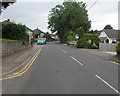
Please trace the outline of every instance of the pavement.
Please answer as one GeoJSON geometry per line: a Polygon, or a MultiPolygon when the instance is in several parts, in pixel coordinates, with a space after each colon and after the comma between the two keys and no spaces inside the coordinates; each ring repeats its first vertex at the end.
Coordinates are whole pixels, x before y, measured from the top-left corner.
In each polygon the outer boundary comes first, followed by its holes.
{"type": "Polygon", "coordinates": [[[5,75],[13,70],[17,69],[17,68],[21,67],[27,63],[29,60],[30,62],[30,60],[38,50],[41,46],[39,45],[34,45],[33,47],[25,49],[25,50],[20,51],[16,53],[2,58],[2,66],[1,65],[0,67],[2,67],[2,73],[3,74],[0,74],[1,75],[5,75]]]}
{"type": "Polygon", "coordinates": [[[102,57],[80,49],[70,47],[65,45],[59,44],[56,42],[51,42],[44,45],[43,44],[42,49],[40,53],[35,60],[30,68],[22,75],[18,77],[10,79],[7,79],[2,81],[3,89],[3,94],[81,94],[80,96],[83,94],[106,94],[106,96],[112,96],[115,94],[120,94],[119,92],[118,85],[118,67],[117,65],[112,63],[108,60],[102,57]],[[110,94],[112,95],[107,95],[110,94]]]}
{"type": "Polygon", "coordinates": [[[114,52],[101,51],[98,49],[83,49],[81,48],[79,49],[90,53],[95,55],[100,56],[111,61],[113,61],[117,63],[120,63],[120,59],[119,61],[120,56],[119,58],[116,54],[118,53],[114,52]]]}

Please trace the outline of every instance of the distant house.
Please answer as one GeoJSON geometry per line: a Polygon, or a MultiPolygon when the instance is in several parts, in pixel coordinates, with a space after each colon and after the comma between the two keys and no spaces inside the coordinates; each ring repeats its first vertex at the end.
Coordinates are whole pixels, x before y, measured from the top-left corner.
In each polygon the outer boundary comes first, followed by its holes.
{"type": "Polygon", "coordinates": [[[31,28],[26,27],[26,31],[29,36],[29,44],[30,46],[33,38],[33,30],[29,29],[31,28]]]}
{"type": "MultiPolygon", "coordinates": [[[[26,27],[26,33],[30,36],[28,37],[29,39],[29,45],[31,45],[31,41],[33,38],[33,32],[30,28],[26,27]]],[[[6,20],[1,23],[5,23],[4,24],[6,23],[10,23],[14,22],[9,19],[6,20]]]]}
{"type": "Polygon", "coordinates": [[[120,30],[109,29],[105,29],[103,30],[102,30],[99,36],[99,37],[103,42],[104,43],[117,43],[115,42],[120,41],[120,36],[119,38],[120,30]]]}
{"type": "Polygon", "coordinates": [[[39,38],[43,37],[45,34],[45,32],[44,32],[37,28],[38,29],[33,30],[34,35],[35,34],[40,33],[40,34],[39,38]]]}
{"type": "Polygon", "coordinates": [[[56,39],[58,39],[58,36],[55,34],[51,34],[51,38],[56,39]]]}

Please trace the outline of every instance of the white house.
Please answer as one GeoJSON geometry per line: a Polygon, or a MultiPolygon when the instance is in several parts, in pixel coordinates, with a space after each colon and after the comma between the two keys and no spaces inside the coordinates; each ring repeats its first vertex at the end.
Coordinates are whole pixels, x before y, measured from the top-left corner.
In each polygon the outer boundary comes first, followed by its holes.
{"type": "Polygon", "coordinates": [[[29,36],[29,44],[30,46],[33,38],[33,32],[30,28],[26,27],[26,31],[29,36]]]}
{"type": "Polygon", "coordinates": [[[119,38],[120,30],[109,29],[105,29],[103,30],[102,30],[99,36],[99,37],[103,42],[104,43],[114,43],[118,41],[120,41],[120,36],[119,38]]]}

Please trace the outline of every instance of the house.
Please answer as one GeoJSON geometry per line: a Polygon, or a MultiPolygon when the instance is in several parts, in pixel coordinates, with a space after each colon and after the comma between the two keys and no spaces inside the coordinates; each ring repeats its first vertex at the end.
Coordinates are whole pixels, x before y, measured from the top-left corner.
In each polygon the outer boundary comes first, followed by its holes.
{"type": "Polygon", "coordinates": [[[42,38],[45,34],[45,32],[44,32],[37,28],[38,29],[34,29],[33,32],[35,34],[36,34],[40,33],[40,37],[39,35],[38,38],[42,38]]]}
{"type": "MultiPolygon", "coordinates": [[[[27,33],[29,37],[28,36],[29,40],[29,45],[31,45],[31,41],[33,38],[33,32],[30,28],[26,27],[26,33],[27,33]]],[[[6,20],[1,23],[7,24],[5,23],[14,23],[14,21],[12,21],[9,19],[6,20]]]]}
{"type": "Polygon", "coordinates": [[[26,27],[26,31],[29,36],[28,39],[29,37],[29,45],[31,45],[33,37],[33,30],[29,29],[31,28],[26,27]]]}
{"type": "Polygon", "coordinates": [[[55,34],[51,34],[51,38],[52,38],[57,40],[58,38],[59,37],[55,34]]]}
{"type": "Polygon", "coordinates": [[[99,37],[102,41],[104,43],[117,43],[115,42],[120,41],[120,36],[119,38],[120,30],[109,29],[105,29],[103,30],[102,30],[99,36],[99,37]]]}

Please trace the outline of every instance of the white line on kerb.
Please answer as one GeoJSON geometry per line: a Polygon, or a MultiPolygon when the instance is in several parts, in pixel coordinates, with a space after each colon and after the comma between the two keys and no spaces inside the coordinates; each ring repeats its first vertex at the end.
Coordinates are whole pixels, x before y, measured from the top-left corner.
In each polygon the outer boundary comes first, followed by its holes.
{"type": "Polygon", "coordinates": [[[70,57],[82,66],[83,64],[73,57],[71,55],[70,57]]]}
{"type": "Polygon", "coordinates": [[[108,83],[99,76],[97,75],[95,75],[95,76],[107,85],[117,93],[120,94],[120,92],[116,89],[113,87],[108,83]]]}
{"type": "Polygon", "coordinates": [[[63,50],[60,51],[63,51],[66,55],[67,52],[63,50]]]}

